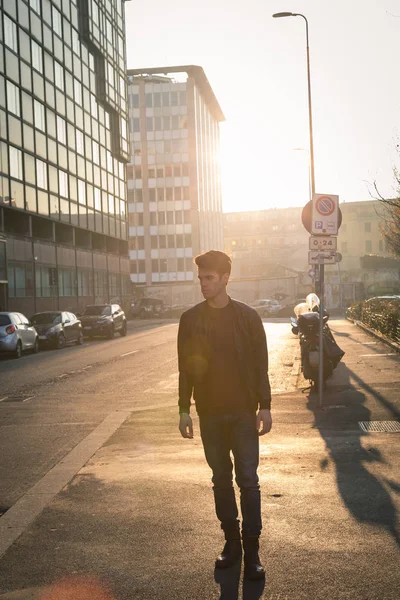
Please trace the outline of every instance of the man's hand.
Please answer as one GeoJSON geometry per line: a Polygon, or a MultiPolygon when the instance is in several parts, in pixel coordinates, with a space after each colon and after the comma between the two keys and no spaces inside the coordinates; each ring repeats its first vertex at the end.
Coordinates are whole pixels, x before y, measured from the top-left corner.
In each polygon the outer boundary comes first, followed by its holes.
{"type": "Polygon", "coordinates": [[[192,420],[189,414],[185,413],[181,413],[180,418],[179,425],[179,429],[181,434],[183,438],[193,439],[193,427],[192,420]]]}
{"type": "Polygon", "coordinates": [[[272,418],[271,413],[269,409],[260,409],[257,415],[256,425],[259,437],[260,436],[264,435],[270,431],[272,427],[272,418]],[[262,428],[261,426],[262,423],[262,428]]]}

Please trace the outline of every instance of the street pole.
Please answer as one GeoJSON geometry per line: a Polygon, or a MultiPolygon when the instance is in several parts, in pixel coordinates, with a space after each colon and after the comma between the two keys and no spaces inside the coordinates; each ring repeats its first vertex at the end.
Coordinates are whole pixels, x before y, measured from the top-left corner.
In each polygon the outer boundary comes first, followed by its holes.
{"type": "MultiPolygon", "coordinates": [[[[294,17],[299,16],[304,19],[306,27],[306,44],[307,66],[308,100],[309,124],[310,150],[311,201],[312,203],[315,192],[315,179],[314,156],[313,133],[312,112],[311,89],[310,57],[309,46],[309,33],[308,20],[302,13],[283,12],[273,14],[274,18],[294,17]]],[[[319,335],[320,339],[319,358],[319,381],[318,385],[319,391],[319,403],[322,407],[323,397],[323,323],[324,301],[324,264],[319,264],[319,279],[320,301],[320,312],[319,335]]]]}

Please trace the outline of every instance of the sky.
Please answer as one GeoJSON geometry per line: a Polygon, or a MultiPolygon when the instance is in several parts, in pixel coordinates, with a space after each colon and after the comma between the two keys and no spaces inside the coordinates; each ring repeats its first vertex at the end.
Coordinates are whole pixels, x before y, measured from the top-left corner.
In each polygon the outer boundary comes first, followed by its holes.
{"type": "Polygon", "coordinates": [[[398,76],[400,27],[400,2],[395,0],[247,0],[154,0],[147,2],[132,0],[125,4],[127,36],[127,68],[139,68],[195,64],[203,67],[227,120],[221,124],[221,160],[223,212],[302,206],[309,200],[309,138],[305,22],[301,17],[272,18],[273,12],[301,12],[308,18],[309,34],[316,193],[338,194],[340,202],[369,200],[377,195],[372,188],[375,181],[381,196],[390,197],[394,195],[393,167],[400,164],[396,149],[400,136],[400,80],[398,76]]]}

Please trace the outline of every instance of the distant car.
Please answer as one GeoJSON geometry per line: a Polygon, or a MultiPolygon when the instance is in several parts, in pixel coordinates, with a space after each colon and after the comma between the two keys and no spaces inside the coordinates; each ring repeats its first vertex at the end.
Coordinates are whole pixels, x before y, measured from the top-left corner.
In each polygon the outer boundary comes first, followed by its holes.
{"type": "Polygon", "coordinates": [[[79,345],[83,344],[83,335],[81,322],[73,313],[66,311],[45,311],[32,316],[31,321],[34,325],[39,335],[39,342],[41,346],[54,347],[58,349],[64,348],[67,344],[72,343],[79,345]]]}
{"type": "Polygon", "coordinates": [[[88,305],[79,316],[82,323],[83,331],[84,336],[91,338],[95,336],[100,336],[112,339],[117,332],[123,337],[127,332],[127,322],[125,314],[121,307],[117,304],[102,304],[100,305],[88,305]]]}
{"type": "Polygon", "coordinates": [[[277,300],[273,299],[261,299],[254,301],[251,305],[257,312],[260,316],[264,317],[275,316],[279,313],[282,308],[282,306],[277,300]]]}
{"type": "Polygon", "coordinates": [[[162,299],[150,298],[139,298],[136,300],[131,302],[131,313],[132,317],[146,318],[159,317],[165,312],[164,302],[162,299]]]}
{"type": "Polygon", "coordinates": [[[395,305],[399,304],[400,302],[400,295],[388,295],[384,296],[380,296],[372,297],[364,301],[364,306],[367,306],[377,301],[378,301],[390,304],[391,303],[395,305]]]}
{"type": "Polygon", "coordinates": [[[36,354],[39,350],[39,341],[38,334],[35,328],[23,314],[15,312],[0,312],[0,352],[8,353],[12,353],[15,358],[20,358],[23,351],[30,350],[36,354]]]}

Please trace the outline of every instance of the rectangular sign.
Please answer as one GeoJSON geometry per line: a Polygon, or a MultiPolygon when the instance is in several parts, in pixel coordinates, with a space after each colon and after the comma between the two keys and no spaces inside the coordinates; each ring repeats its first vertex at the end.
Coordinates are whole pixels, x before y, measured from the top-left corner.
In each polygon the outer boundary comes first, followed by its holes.
{"type": "Polygon", "coordinates": [[[312,214],[311,233],[314,235],[337,235],[338,231],[339,199],[338,195],[320,194],[314,194],[312,200],[312,214]]]}
{"type": "Polygon", "coordinates": [[[336,260],[336,251],[332,251],[310,250],[309,253],[309,265],[318,264],[335,264],[336,260]]]}
{"type": "Polygon", "coordinates": [[[337,237],[333,236],[324,236],[310,236],[309,241],[309,250],[322,250],[337,251],[337,237]]]}

